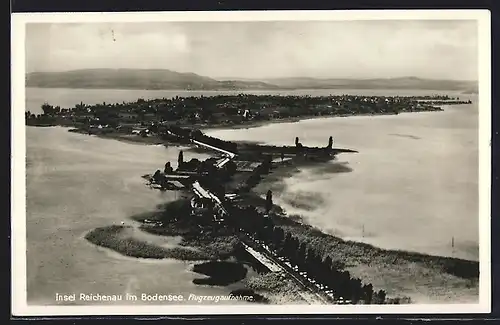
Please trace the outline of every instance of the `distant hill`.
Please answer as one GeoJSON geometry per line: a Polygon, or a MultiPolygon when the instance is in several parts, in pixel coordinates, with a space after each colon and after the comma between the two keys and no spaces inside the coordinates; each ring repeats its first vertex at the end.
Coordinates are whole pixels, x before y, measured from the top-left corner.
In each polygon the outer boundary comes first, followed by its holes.
{"type": "Polygon", "coordinates": [[[290,89],[414,89],[437,90],[458,90],[470,92],[477,92],[477,82],[471,81],[437,80],[411,77],[380,79],[329,79],[307,78],[280,78],[259,80],[249,79],[218,80],[192,73],[181,73],[164,69],[86,69],[61,72],[34,72],[26,75],[26,86],[44,88],[86,88],[109,89],[196,90],[267,90],[290,89]]]}
{"type": "Polygon", "coordinates": [[[414,77],[401,77],[403,78],[353,79],[327,79],[305,78],[287,78],[267,79],[262,81],[279,86],[281,88],[286,88],[295,89],[300,88],[313,89],[411,89],[434,90],[469,90],[477,88],[477,82],[473,81],[440,80],[430,79],[425,79],[414,77]]]}
{"type": "Polygon", "coordinates": [[[278,87],[258,81],[221,81],[191,73],[181,73],[169,70],[160,69],[86,69],[61,72],[34,72],[26,75],[26,87],[53,88],[86,88],[109,89],[131,89],[172,90],[222,90],[245,89],[274,89],[278,87]]]}

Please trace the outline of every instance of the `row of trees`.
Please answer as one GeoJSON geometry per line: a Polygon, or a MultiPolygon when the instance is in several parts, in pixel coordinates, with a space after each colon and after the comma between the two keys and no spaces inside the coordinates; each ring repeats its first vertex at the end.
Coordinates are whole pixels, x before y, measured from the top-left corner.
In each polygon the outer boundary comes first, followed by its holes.
{"type": "Polygon", "coordinates": [[[226,150],[230,152],[237,153],[238,147],[236,143],[209,136],[205,134],[199,130],[194,130],[177,126],[171,125],[164,129],[163,132],[169,131],[176,135],[170,137],[178,141],[183,139],[185,143],[191,140],[196,140],[221,149],[226,150]]]}
{"type": "Polygon", "coordinates": [[[452,100],[448,101],[438,100],[431,100],[424,102],[429,105],[448,105],[465,104],[470,104],[473,102],[470,100],[452,100]]]}
{"type": "Polygon", "coordinates": [[[351,275],[349,271],[343,270],[343,264],[333,261],[330,256],[326,256],[325,258],[306,242],[302,242],[296,237],[289,232],[285,234],[282,228],[273,226],[271,243],[280,255],[286,256],[292,264],[297,265],[300,269],[305,271],[317,281],[327,286],[334,291],[336,295],[352,301],[355,303],[362,301],[367,304],[375,303],[379,304],[384,302],[387,294],[382,290],[374,292],[372,284],[363,284],[360,279],[351,275]]]}
{"type": "Polygon", "coordinates": [[[47,103],[44,103],[41,107],[43,114],[48,115],[56,114],[61,112],[61,107],[59,106],[53,106],[47,103]]]}
{"type": "Polygon", "coordinates": [[[199,131],[200,132],[193,134],[192,138],[201,142],[226,150],[230,152],[237,153],[238,148],[236,143],[229,141],[227,141],[217,138],[206,135],[199,131]]]}
{"type": "Polygon", "coordinates": [[[285,232],[281,227],[275,225],[268,213],[272,206],[272,192],[268,191],[266,198],[266,213],[259,213],[255,207],[240,207],[230,212],[231,219],[227,220],[231,225],[242,229],[268,244],[279,255],[287,258],[291,264],[298,266],[300,270],[307,272],[308,276],[325,285],[332,290],[337,297],[342,297],[355,303],[362,301],[366,304],[383,304],[386,300],[386,293],[384,290],[374,291],[372,283],[364,283],[358,278],[351,275],[349,271],[344,270],[345,266],[341,263],[333,260],[330,256],[323,257],[315,248],[308,243],[300,240],[289,232],[285,232]]]}

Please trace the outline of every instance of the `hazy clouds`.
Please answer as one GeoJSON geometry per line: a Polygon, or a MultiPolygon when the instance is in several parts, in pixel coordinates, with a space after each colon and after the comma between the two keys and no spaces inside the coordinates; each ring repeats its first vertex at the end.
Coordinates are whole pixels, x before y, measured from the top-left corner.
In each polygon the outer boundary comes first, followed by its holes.
{"type": "Polygon", "coordinates": [[[258,78],[300,76],[304,77],[361,78],[411,76],[434,78],[476,80],[478,67],[477,44],[478,33],[476,21],[350,21],[304,22],[243,22],[139,23],[33,24],[26,25],[26,71],[59,71],[88,68],[163,68],[183,72],[191,72],[216,78],[225,77],[258,78]]]}

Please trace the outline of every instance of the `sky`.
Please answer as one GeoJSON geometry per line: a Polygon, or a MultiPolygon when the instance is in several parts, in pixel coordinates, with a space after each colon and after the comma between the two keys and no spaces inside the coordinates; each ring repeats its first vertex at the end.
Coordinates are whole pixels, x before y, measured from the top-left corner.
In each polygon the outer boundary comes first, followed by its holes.
{"type": "Polygon", "coordinates": [[[478,80],[478,29],[476,21],[425,20],[417,21],[378,20],[374,21],[294,21],[263,22],[190,22],[80,23],[31,23],[26,26],[26,72],[61,71],[95,68],[169,69],[179,72],[189,72],[218,79],[243,78],[259,79],[289,77],[340,78],[384,78],[413,76],[423,78],[463,80],[478,80]]]}

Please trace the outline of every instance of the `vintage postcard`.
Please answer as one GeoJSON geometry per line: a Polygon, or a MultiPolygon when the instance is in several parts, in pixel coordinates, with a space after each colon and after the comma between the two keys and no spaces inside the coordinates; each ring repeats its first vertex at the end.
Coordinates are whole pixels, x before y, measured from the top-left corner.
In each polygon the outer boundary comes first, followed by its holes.
{"type": "Polygon", "coordinates": [[[298,11],[12,14],[12,311],[15,316],[100,315],[275,314],[485,313],[491,311],[490,235],[490,13],[484,10],[382,11],[298,11]]]}

